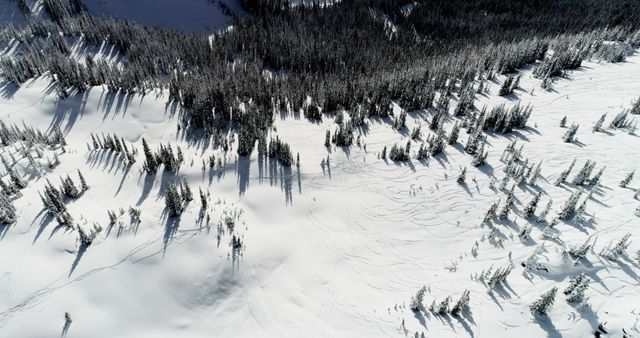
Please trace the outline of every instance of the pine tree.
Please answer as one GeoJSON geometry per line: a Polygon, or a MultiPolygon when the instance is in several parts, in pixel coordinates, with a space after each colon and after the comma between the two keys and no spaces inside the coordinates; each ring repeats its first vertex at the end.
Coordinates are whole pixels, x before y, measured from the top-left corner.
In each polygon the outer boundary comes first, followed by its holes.
{"type": "Polygon", "coordinates": [[[565,203],[563,207],[558,215],[559,218],[563,220],[570,220],[574,217],[576,210],[577,203],[583,192],[582,190],[575,190],[572,194],[568,200],[565,203]]]}
{"type": "Polygon", "coordinates": [[[158,165],[156,161],[156,157],[151,151],[145,139],[143,137],[142,141],[144,154],[145,156],[145,161],[143,166],[147,172],[147,173],[152,174],[153,174],[157,171],[158,165]]]}
{"type": "Polygon", "coordinates": [[[555,287],[540,296],[540,298],[530,305],[530,309],[532,314],[537,317],[538,316],[542,316],[547,314],[549,310],[554,304],[557,291],[557,287],[555,287]]]}
{"type": "Polygon", "coordinates": [[[460,127],[457,121],[456,121],[449,136],[448,140],[448,144],[451,145],[457,143],[459,132],[460,127]]]}
{"type": "Polygon", "coordinates": [[[596,185],[599,183],[604,171],[606,168],[606,166],[603,166],[594,177],[590,178],[588,181],[590,185],[596,185]]]}
{"type": "Polygon", "coordinates": [[[590,281],[589,277],[587,277],[585,273],[581,273],[571,278],[569,286],[562,292],[566,295],[567,303],[581,303],[584,299],[584,291],[588,288],[590,281]]]}
{"type": "Polygon", "coordinates": [[[616,244],[611,243],[603,250],[601,254],[607,259],[615,261],[620,256],[626,254],[626,250],[627,250],[630,244],[630,238],[631,234],[629,233],[622,237],[618,242],[614,243],[616,244]]]}
{"type": "Polygon", "coordinates": [[[505,200],[505,203],[501,211],[498,215],[498,219],[503,220],[508,218],[510,212],[513,205],[515,183],[512,187],[505,200]]]}
{"type": "Polygon", "coordinates": [[[559,126],[563,128],[566,127],[567,118],[565,114],[561,120],[559,124],[559,126]]]}
{"type": "Polygon", "coordinates": [[[70,198],[76,198],[79,196],[79,192],[77,188],[71,178],[67,174],[67,177],[63,179],[62,177],[60,178],[62,182],[62,190],[65,196],[69,197],[70,198]]]}
{"type": "Polygon", "coordinates": [[[16,190],[18,190],[23,189],[27,187],[27,183],[13,168],[9,168],[8,172],[12,183],[16,188],[16,190]]]}
{"type": "Polygon", "coordinates": [[[324,145],[325,147],[329,147],[330,145],[330,131],[328,130],[327,129],[326,133],[324,145]]]}
{"type": "Polygon", "coordinates": [[[386,153],[387,149],[386,146],[384,146],[380,156],[381,158],[381,159],[385,160],[386,158],[386,153]]]}
{"type": "Polygon", "coordinates": [[[423,304],[424,296],[426,292],[426,286],[424,286],[418,290],[416,294],[412,297],[410,305],[410,309],[415,312],[425,311],[424,310],[424,306],[423,304]]]}
{"type": "Polygon", "coordinates": [[[545,207],[538,217],[538,222],[546,222],[546,219],[551,209],[552,203],[553,203],[552,200],[549,200],[545,207]]]}
{"type": "Polygon", "coordinates": [[[470,299],[470,294],[469,290],[465,290],[462,295],[459,299],[453,306],[450,311],[451,315],[456,316],[460,315],[464,310],[468,308],[469,303],[470,299]]]}
{"type": "Polygon", "coordinates": [[[523,212],[525,218],[531,218],[534,214],[536,210],[541,194],[541,192],[537,192],[527,206],[525,208],[523,212]]]}
{"type": "Polygon", "coordinates": [[[603,127],[603,124],[605,120],[607,114],[606,113],[602,115],[596,123],[593,128],[593,132],[601,132],[603,127]]]}
{"type": "Polygon", "coordinates": [[[81,185],[82,192],[83,191],[85,191],[89,189],[89,187],[87,183],[80,170],[78,168],[78,174],[81,185]]]}
{"type": "Polygon", "coordinates": [[[626,188],[631,181],[632,181],[635,171],[635,170],[627,174],[627,175],[619,184],[620,187],[625,188],[626,188]]]}
{"type": "Polygon", "coordinates": [[[183,191],[181,195],[182,196],[182,200],[186,202],[189,202],[193,200],[193,197],[192,192],[188,183],[185,179],[184,182],[184,187],[183,191]]]}
{"type": "Polygon", "coordinates": [[[201,202],[202,208],[202,209],[206,209],[207,205],[208,204],[206,195],[203,192],[199,187],[199,194],[201,202]]]}
{"type": "Polygon", "coordinates": [[[496,213],[500,200],[499,200],[496,202],[492,203],[490,207],[485,214],[484,218],[482,223],[485,224],[489,222],[489,221],[497,216],[496,213]]]}
{"type": "Polygon", "coordinates": [[[640,114],[640,98],[639,96],[633,104],[632,108],[630,109],[630,113],[633,114],[640,114]]]}
{"type": "Polygon", "coordinates": [[[579,125],[577,124],[572,124],[563,136],[563,141],[566,143],[570,143],[574,142],[575,138],[575,136],[579,127],[579,125]]]}
{"type": "Polygon", "coordinates": [[[168,211],[169,217],[173,217],[180,216],[183,210],[182,198],[175,184],[171,184],[167,189],[165,195],[165,205],[168,211]]]}
{"type": "Polygon", "coordinates": [[[458,177],[457,176],[457,181],[459,184],[463,184],[465,183],[466,175],[466,167],[463,167],[463,168],[460,173],[458,177]]]}
{"type": "Polygon", "coordinates": [[[596,164],[594,161],[587,160],[581,169],[573,180],[573,184],[580,186],[585,184],[589,178],[596,164]]]}

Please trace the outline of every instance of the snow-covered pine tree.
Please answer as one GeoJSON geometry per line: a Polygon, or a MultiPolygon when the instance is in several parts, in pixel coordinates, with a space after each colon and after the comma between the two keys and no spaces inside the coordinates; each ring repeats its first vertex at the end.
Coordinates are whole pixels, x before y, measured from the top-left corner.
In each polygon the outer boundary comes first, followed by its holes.
{"type": "Polygon", "coordinates": [[[545,207],[538,217],[538,222],[544,222],[548,221],[546,219],[551,209],[551,208],[553,201],[550,199],[545,206],[545,207]]]}
{"type": "Polygon", "coordinates": [[[158,164],[156,161],[156,157],[151,151],[145,139],[143,137],[142,139],[143,150],[145,157],[145,161],[143,165],[143,166],[146,172],[150,174],[154,174],[157,170],[158,166],[158,164]]]}
{"type": "Polygon", "coordinates": [[[458,184],[463,184],[465,183],[466,175],[466,167],[463,167],[459,175],[456,180],[458,184]]]}
{"type": "Polygon", "coordinates": [[[484,218],[482,223],[485,224],[489,222],[489,221],[497,216],[496,213],[497,210],[500,202],[500,200],[499,200],[496,202],[492,203],[490,207],[485,214],[484,218]]]}
{"type": "Polygon", "coordinates": [[[78,174],[81,186],[82,191],[85,191],[89,189],[89,187],[84,177],[79,169],[78,170],[78,174]]]}
{"type": "Polygon", "coordinates": [[[416,294],[412,297],[410,305],[410,309],[415,312],[425,311],[424,310],[424,306],[423,304],[424,296],[426,292],[426,286],[424,286],[418,290],[416,294]]]}
{"type": "Polygon", "coordinates": [[[563,128],[566,127],[567,119],[566,114],[560,121],[559,126],[563,128]]]}
{"type": "Polygon", "coordinates": [[[575,165],[576,161],[575,159],[574,159],[568,169],[564,170],[559,176],[556,180],[554,184],[555,186],[559,186],[564,183],[565,183],[568,176],[571,171],[575,165]]]}
{"type": "Polygon", "coordinates": [[[525,218],[531,218],[535,213],[537,206],[538,203],[541,196],[541,191],[538,191],[534,196],[531,201],[527,205],[523,211],[523,214],[525,218]]]}
{"type": "Polygon", "coordinates": [[[573,184],[580,186],[585,184],[589,178],[594,168],[595,168],[596,162],[589,160],[587,160],[581,169],[577,174],[573,180],[573,184]]]}
{"type": "Polygon", "coordinates": [[[515,78],[513,75],[509,75],[502,84],[498,94],[500,96],[505,96],[510,94],[513,93],[513,84],[515,80],[515,78]]]}
{"type": "Polygon", "coordinates": [[[330,145],[331,136],[330,135],[330,130],[327,130],[326,132],[324,144],[325,147],[329,147],[330,145]]]}
{"type": "Polygon", "coordinates": [[[534,186],[536,186],[536,182],[539,177],[540,177],[542,160],[533,168],[528,176],[529,182],[528,180],[529,185],[534,186]]]}
{"type": "Polygon", "coordinates": [[[640,98],[639,96],[633,104],[632,107],[629,112],[636,115],[640,114],[640,98]]]}
{"type": "Polygon", "coordinates": [[[168,211],[169,217],[173,217],[180,216],[183,210],[182,199],[179,192],[177,186],[174,184],[170,184],[172,185],[168,186],[165,195],[165,205],[168,211]]]}
{"type": "Polygon", "coordinates": [[[16,190],[20,190],[25,188],[27,187],[27,183],[17,172],[14,168],[9,168],[8,172],[12,183],[16,190]]]}
{"type": "Polygon", "coordinates": [[[507,266],[509,267],[503,268],[499,268],[494,271],[490,278],[488,282],[488,287],[493,288],[499,284],[500,283],[504,283],[511,272],[513,268],[512,265],[507,266]]]}
{"type": "Polygon", "coordinates": [[[558,215],[559,218],[563,220],[570,220],[574,217],[576,210],[577,203],[583,192],[582,190],[575,190],[569,198],[565,203],[558,215]]]}
{"type": "Polygon", "coordinates": [[[470,299],[470,291],[466,289],[458,300],[452,307],[450,311],[451,315],[456,316],[458,316],[464,311],[468,308],[470,299]]]}
{"type": "Polygon", "coordinates": [[[611,243],[601,252],[601,255],[608,259],[613,261],[617,260],[619,256],[626,254],[626,250],[627,250],[630,244],[630,238],[631,234],[629,232],[624,236],[617,242],[615,244],[611,243]]]}
{"type": "Polygon", "coordinates": [[[593,245],[590,241],[590,239],[588,239],[584,241],[584,242],[577,246],[575,246],[569,249],[568,253],[573,257],[577,259],[580,259],[585,258],[588,251],[592,249],[593,245]]]}
{"type": "Polygon", "coordinates": [[[603,124],[605,120],[607,114],[606,113],[602,115],[596,123],[593,128],[593,132],[601,132],[603,129],[603,124]]]}
{"type": "Polygon", "coordinates": [[[503,207],[498,215],[498,219],[503,220],[508,218],[510,212],[513,205],[515,183],[510,190],[506,197],[505,202],[503,207]]]}
{"type": "Polygon", "coordinates": [[[619,184],[620,187],[625,188],[626,188],[631,181],[632,181],[635,171],[635,170],[627,174],[627,175],[619,184]]]}
{"type": "Polygon", "coordinates": [[[531,313],[535,316],[542,316],[547,314],[549,310],[554,304],[557,291],[557,287],[555,287],[550,290],[542,294],[539,299],[534,302],[530,306],[531,313]]]}
{"type": "Polygon", "coordinates": [[[60,178],[62,182],[62,190],[65,196],[69,197],[70,198],[76,198],[79,196],[79,192],[73,181],[68,174],[67,177],[63,179],[62,177],[60,178]]]}
{"type": "Polygon", "coordinates": [[[384,146],[382,151],[380,155],[381,159],[385,160],[386,158],[386,153],[387,149],[386,146],[384,146]]]}
{"type": "Polygon", "coordinates": [[[603,166],[597,173],[597,174],[588,180],[589,185],[595,185],[599,184],[601,178],[605,169],[606,169],[606,166],[603,166]]]}
{"type": "Polygon", "coordinates": [[[192,201],[193,199],[193,195],[189,185],[186,179],[183,182],[183,188],[181,196],[183,201],[188,202],[192,201]]]}
{"type": "Polygon", "coordinates": [[[418,124],[416,127],[415,125],[411,133],[410,137],[412,140],[416,140],[420,137],[421,133],[421,126],[418,124]]]}
{"type": "Polygon", "coordinates": [[[434,306],[430,309],[434,314],[442,316],[443,315],[447,314],[450,310],[449,311],[449,306],[451,301],[451,297],[447,295],[447,297],[435,306],[434,306]]]}
{"type": "Polygon", "coordinates": [[[450,145],[457,143],[459,132],[460,127],[457,121],[456,121],[452,129],[447,142],[450,145]]]}
{"type": "Polygon", "coordinates": [[[199,190],[199,194],[201,202],[202,208],[202,209],[206,209],[208,203],[207,198],[207,197],[204,193],[200,187],[199,190]]]}
{"type": "Polygon", "coordinates": [[[584,273],[579,274],[574,276],[570,279],[570,285],[562,292],[566,295],[566,299],[568,303],[572,303],[574,304],[582,302],[584,299],[584,293],[588,287],[590,282],[590,278],[584,273]]]}
{"type": "Polygon", "coordinates": [[[579,125],[577,124],[572,124],[563,136],[563,141],[566,143],[570,143],[574,142],[575,138],[575,136],[579,127],[579,125]]]}

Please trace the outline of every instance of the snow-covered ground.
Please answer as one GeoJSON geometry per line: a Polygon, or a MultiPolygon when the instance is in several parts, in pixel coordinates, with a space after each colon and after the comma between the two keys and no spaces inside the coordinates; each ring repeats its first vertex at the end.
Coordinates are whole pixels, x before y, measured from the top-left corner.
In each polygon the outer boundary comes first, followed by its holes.
{"type": "Polygon", "coordinates": [[[242,10],[235,0],[148,0],[83,0],[91,15],[130,20],[145,24],[159,26],[193,32],[212,32],[227,26],[232,23],[232,18],[223,12],[219,4],[221,2],[237,15],[242,15],[242,10]]]}
{"type": "MultiPolygon", "coordinates": [[[[16,169],[30,181],[15,203],[19,221],[0,230],[0,337],[177,337],[402,337],[423,331],[428,337],[492,337],[511,336],[588,337],[603,322],[612,336],[640,337],[640,267],[634,258],[640,242],[640,218],[633,214],[640,202],[632,197],[640,182],[637,177],[626,189],[617,185],[633,169],[640,171],[640,139],[621,129],[595,133],[590,129],[603,113],[608,113],[605,125],[640,94],[640,55],[618,64],[587,63],[545,92],[526,70],[519,90],[507,99],[496,95],[500,84],[491,84],[491,94],[479,98],[477,105],[530,103],[535,107],[526,129],[506,135],[488,135],[489,164],[475,170],[460,143],[426,162],[395,163],[377,158],[384,145],[405,144],[407,136],[392,129],[388,121],[370,121],[362,133],[362,147],[325,149],[324,131],[336,129],[331,117],[316,125],[295,114],[278,115],[273,133],[288,142],[301,159],[300,167],[285,168],[254,153],[250,159],[236,157],[234,148],[225,155],[204,140],[187,137],[177,127],[177,112],[160,92],[143,96],[112,94],[98,87],[60,101],[46,79],[36,79],[19,88],[4,86],[0,92],[0,119],[7,124],[28,125],[50,132],[59,124],[68,144],[58,166],[37,175],[23,158],[16,169]],[[534,222],[531,241],[520,241],[518,231],[527,224],[520,212],[533,195],[531,187],[515,188],[515,213],[504,224],[480,225],[488,207],[507,193],[499,188],[504,166],[500,159],[503,149],[513,140],[524,146],[522,153],[532,164],[542,160],[541,207],[553,198],[552,218],[576,187],[552,184],[573,159],[578,160],[569,180],[588,159],[608,168],[586,208],[593,222],[582,224],[557,223],[555,240],[542,235],[543,225],[534,222]],[[114,133],[129,142],[141,153],[143,136],[153,149],[168,142],[183,149],[185,161],[177,175],[160,172],[150,177],[142,171],[143,154],[130,166],[111,151],[86,149],[92,134],[114,133]],[[80,249],[77,231],[67,230],[46,214],[38,194],[49,180],[55,184],[69,173],[76,181],[79,168],[91,188],[67,206],[73,218],[83,229],[98,224],[103,228],[92,245],[80,249]],[[586,293],[590,307],[573,308],[560,291],[548,319],[533,319],[528,307],[540,294],[557,285],[562,292],[571,276],[584,271],[593,281],[586,293]],[[451,296],[455,302],[465,289],[470,290],[470,310],[461,317],[416,315],[407,307],[413,294],[426,284],[425,306],[451,296]],[[164,190],[168,183],[187,179],[196,196],[180,219],[168,219],[164,207],[164,190]],[[492,291],[471,276],[514,264],[506,285],[492,291]],[[631,232],[630,257],[611,262],[599,255],[602,248],[631,232]],[[586,262],[573,263],[563,260],[561,251],[581,243],[591,236],[596,243],[586,262]],[[241,258],[231,254],[229,229],[223,224],[233,214],[235,234],[241,237],[245,246],[241,258]],[[576,143],[564,143],[559,122],[565,114],[569,123],[580,123],[576,143]],[[210,225],[199,219],[198,188],[210,192],[210,225]],[[549,271],[527,271],[519,264],[537,250],[539,263],[549,271]],[[126,211],[130,206],[142,208],[141,225],[131,226],[126,211]],[[125,209],[117,224],[109,228],[107,210],[125,209]],[[221,169],[201,165],[211,154],[224,159],[221,169]],[[455,182],[460,166],[468,166],[467,185],[455,182]],[[64,313],[68,311],[74,321],[65,326],[64,313]],[[329,166],[319,166],[329,156],[329,166]],[[477,257],[471,254],[477,241],[477,257]]],[[[428,114],[411,112],[407,124],[410,129],[428,114]]],[[[18,151],[12,145],[1,150],[6,158],[18,151]]],[[[454,120],[450,117],[445,126],[449,131],[454,120]]],[[[461,131],[462,144],[468,136],[461,131]]]]}

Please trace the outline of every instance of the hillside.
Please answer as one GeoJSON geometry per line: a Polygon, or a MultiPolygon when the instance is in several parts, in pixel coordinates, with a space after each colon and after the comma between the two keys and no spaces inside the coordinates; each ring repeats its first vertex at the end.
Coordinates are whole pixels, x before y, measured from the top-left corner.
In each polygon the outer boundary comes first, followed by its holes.
{"type": "MultiPolygon", "coordinates": [[[[604,112],[609,120],[633,102],[639,91],[640,58],[634,55],[620,64],[587,64],[555,83],[552,92],[545,92],[527,71],[514,95],[504,98],[495,95],[501,83],[490,84],[490,93],[480,98],[476,105],[531,103],[534,108],[527,128],[504,135],[488,133],[488,164],[477,169],[469,165],[472,158],[461,150],[467,135],[461,130],[460,143],[425,161],[398,163],[377,158],[383,147],[406,143],[406,136],[393,130],[387,121],[373,121],[356,133],[363,136],[362,147],[324,149],[324,133],[337,127],[330,116],[315,124],[285,113],[278,115],[271,130],[300,154],[300,167],[284,167],[255,153],[249,158],[238,158],[234,151],[212,150],[206,139],[188,139],[176,126],[178,116],[161,93],[120,95],[96,87],[62,101],[48,91],[46,79],[33,80],[18,89],[6,84],[0,106],[3,123],[29,126],[50,132],[58,124],[68,143],[57,167],[36,173],[19,154],[20,142],[3,148],[3,157],[16,153],[17,169],[29,182],[15,201],[18,222],[3,229],[0,250],[2,260],[0,336],[29,337],[57,334],[65,327],[63,314],[68,311],[74,320],[64,333],[68,337],[105,336],[167,337],[172,336],[402,336],[420,332],[437,337],[519,335],[577,337],[589,336],[601,322],[612,335],[637,335],[638,265],[636,259],[639,218],[632,212],[640,203],[632,197],[639,184],[636,178],[627,189],[617,183],[639,166],[638,138],[622,129],[593,133],[590,128],[604,112]],[[554,202],[549,220],[577,187],[570,184],[557,187],[552,184],[573,159],[578,160],[569,182],[587,159],[607,168],[586,207],[587,222],[560,222],[550,231],[545,223],[532,223],[531,239],[522,241],[517,234],[529,223],[522,218],[523,207],[538,189],[542,192],[540,209],[551,198],[554,202]],[[543,162],[538,187],[516,186],[514,211],[507,220],[481,224],[487,208],[509,191],[498,186],[504,175],[501,154],[511,141],[517,141],[529,163],[543,162]],[[91,188],[67,204],[69,212],[79,227],[87,230],[96,225],[102,228],[89,247],[79,243],[78,231],[60,226],[44,211],[38,194],[49,180],[57,185],[59,175],[76,178],[79,168],[91,188]],[[547,319],[534,320],[527,307],[543,292],[556,285],[563,291],[570,277],[583,270],[591,280],[587,307],[576,309],[559,296],[547,319]],[[455,301],[464,290],[470,290],[470,310],[461,317],[417,316],[408,308],[411,296],[426,284],[425,306],[451,295],[455,301]],[[169,142],[183,150],[184,161],[176,175],[160,171],[151,177],[143,171],[142,137],[154,149],[169,142]],[[186,179],[195,195],[180,218],[167,218],[163,195],[167,185],[186,179]],[[92,135],[116,134],[138,150],[137,161],[131,165],[111,150],[87,150],[92,135]],[[492,290],[469,276],[514,264],[505,286],[492,290]],[[628,257],[614,261],[603,258],[600,251],[627,233],[632,234],[628,257]],[[595,245],[584,261],[566,261],[561,253],[591,237],[595,245]],[[576,143],[563,143],[559,120],[580,123],[576,143]],[[198,217],[201,206],[197,190],[208,192],[210,224],[198,217]],[[141,209],[141,223],[132,225],[126,210],[131,206],[141,209]],[[519,265],[535,252],[537,269],[529,270],[519,265]],[[111,226],[106,211],[122,209],[125,213],[111,226]],[[202,164],[212,154],[223,163],[212,169],[202,164]],[[468,166],[464,185],[455,182],[460,166],[468,166]],[[241,252],[229,246],[233,234],[242,239],[241,252]],[[319,165],[329,155],[329,166],[319,165]],[[226,221],[232,218],[233,232],[226,221]]],[[[427,114],[415,112],[406,117],[409,131],[427,114]]],[[[448,118],[444,128],[449,130],[455,119],[448,118]]]]}

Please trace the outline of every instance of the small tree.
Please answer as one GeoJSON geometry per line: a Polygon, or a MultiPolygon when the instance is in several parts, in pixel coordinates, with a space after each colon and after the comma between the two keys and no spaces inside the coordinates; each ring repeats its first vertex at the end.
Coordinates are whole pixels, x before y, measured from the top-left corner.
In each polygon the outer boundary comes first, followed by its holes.
{"type": "Polygon", "coordinates": [[[566,115],[560,120],[559,126],[563,128],[566,127],[567,118],[566,115]]]}
{"type": "Polygon", "coordinates": [[[570,285],[562,292],[566,295],[567,303],[581,303],[584,299],[584,291],[588,288],[590,281],[589,277],[587,277],[585,273],[581,273],[571,278],[570,285]]]}
{"type": "Polygon", "coordinates": [[[627,175],[619,184],[620,187],[625,188],[626,188],[628,184],[632,181],[635,171],[635,170],[627,174],[627,175]]]}
{"type": "Polygon", "coordinates": [[[89,187],[87,183],[80,170],[78,168],[78,174],[81,185],[82,192],[83,191],[85,191],[89,189],[89,187]]]}
{"type": "Polygon", "coordinates": [[[557,287],[555,287],[541,295],[540,298],[530,305],[530,309],[532,314],[537,317],[538,316],[543,316],[547,314],[549,310],[554,304],[557,291],[557,287]]]}
{"type": "Polygon", "coordinates": [[[411,301],[410,308],[412,311],[417,312],[424,311],[424,306],[423,304],[424,296],[426,292],[426,286],[424,286],[418,290],[416,294],[412,297],[411,301]]]}

